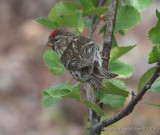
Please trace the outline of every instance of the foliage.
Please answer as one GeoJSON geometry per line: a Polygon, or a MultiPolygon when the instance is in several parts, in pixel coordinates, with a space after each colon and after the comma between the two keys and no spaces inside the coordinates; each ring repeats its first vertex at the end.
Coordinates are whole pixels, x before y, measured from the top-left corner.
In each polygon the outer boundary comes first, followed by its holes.
{"type": "Polygon", "coordinates": [[[60,75],[64,73],[65,69],[62,64],[61,64],[58,56],[54,51],[50,50],[46,50],[44,54],[44,60],[46,65],[50,70],[50,72],[54,75],[60,75]]]}
{"type": "Polygon", "coordinates": [[[156,44],[158,45],[153,46],[152,50],[149,54],[148,63],[151,64],[157,62],[159,58],[160,50],[160,44],[156,44]]]}
{"type": "Polygon", "coordinates": [[[98,104],[93,104],[93,103],[87,100],[85,100],[84,103],[92,109],[99,115],[97,116],[103,116],[104,114],[104,113],[100,107],[101,106],[96,105],[98,104]]]}
{"type": "Polygon", "coordinates": [[[39,19],[35,19],[35,21],[48,27],[52,29],[53,30],[59,26],[57,23],[47,18],[37,18],[39,19]]]}
{"type": "Polygon", "coordinates": [[[105,81],[102,86],[101,91],[102,93],[107,94],[119,95],[125,97],[127,97],[129,93],[130,92],[126,91],[127,90],[123,88],[125,87],[120,88],[122,87],[120,86],[124,86],[124,83],[120,81],[116,80],[112,79],[114,80],[111,80],[109,79],[105,81]]]}
{"type": "Polygon", "coordinates": [[[119,75],[118,76],[117,78],[121,78],[125,79],[131,77],[134,72],[134,70],[133,66],[129,65],[117,60],[114,61],[110,63],[108,68],[110,72],[112,72],[119,75]]]}
{"type": "MultiPolygon", "coordinates": [[[[156,27],[154,27],[149,31],[148,36],[149,40],[154,44],[156,45],[154,46],[153,46],[152,50],[149,54],[148,63],[151,64],[157,62],[158,62],[158,60],[160,57],[160,47],[159,49],[160,45],[159,47],[160,41],[160,37],[159,39],[160,35],[160,13],[157,9],[156,11],[156,15],[158,19],[156,27]]],[[[140,90],[144,84],[149,78],[153,73],[156,67],[153,67],[151,68],[143,74],[139,81],[138,88],[138,90],[140,90]]],[[[151,87],[149,91],[150,92],[160,92],[160,83],[159,83],[160,81],[158,80],[156,80],[151,87]]],[[[152,106],[160,106],[160,104],[152,104],[144,101],[144,103],[145,103],[152,106]]]]}
{"type": "Polygon", "coordinates": [[[46,89],[41,93],[43,94],[42,105],[44,107],[50,107],[55,105],[59,103],[60,99],[67,98],[67,97],[72,98],[78,101],[80,101],[80,94],[79,92],[80,88],[80,84],[78,83],[72,86],[67,82],[63,82],[65,83],[61,83],[58,85],[51,86],[51,87],[46,89]]]}
{"type": "Polygon", "coordinates": [[[114,79],[108,79],[110,80],[106,80],[103,84],[101,91],[95,91],[94,89],[94,92],[97,98],[101,100],[100,101],[106,105],[107,106],[111,108],[109,109],[113,109],[112,110],[121,108],[123,106],[126,99],[129,93],[126,89],[125,83],[122,81],[114,79]]]}
{"type": "Polygon", "coordinates": [[[110,54],[110,58],[109,62],[113,62],[114,60],[118,60],[117,59],[125,54],[135,47],[137,45],[135,45],[131,46],[119,47],[118,46],[113,48],[112,49],[110,54]]]}
{"type": "Polygon", "coordinates": [[[139,80],[138,87],[138,91],[140,91],[140,90],[143,86],[153,73],[156,67],[153,67],[151,68],[143,74],[141,78],[139,80]]]}
{"type": "Polygon", "coordinates": [[[135,7],[136,9],[140,10],[144,10],[148,8],[152,3],[152,1],[150,0],[125,0],[125,2],[127,5],[131,5],[135,7]]]}
{"type": "MultiPolygon", "coordinates": [[[[137,45],[127,46],[118,46],[116,39],[116,34],[120,34],[125,36],[127,30],[135,27],[141,20],[140,10],[146,9],[151,4],[151,0],[125,0],[123,5],[119,2],[116,21],[113,40],[113,44],[110,57],[109,66],[109,71],[110,71],[119,75],[117,78],[125,79],[130,77],[134,72],[133,66],[124,63],[118,60],[119,58],[127,53],[137,45]]],[[[80,6],[74,2],[64,1],[58,2],[52,9],[49,14],[48,18],[39,18],[34,21],[44,25],[52,30],[58,27],[63,26],[74,28],[74,34],[81,34],[85,28],[89,28],[91,23],[89,16],[92,15],[96,15],[98,19],[98,15],[105,15],[107,18],[107,13],[108,7],[104,6],[100,7],[95,7],[95,0],[78,0],[80,6]]],[[[127,90],[124,82],[116,79],[108,79],[110,80],[105,80],[100,91],[93,91],[98,99],[111,109],[119,109],[124,105],[125,101],[129,94],[127,90]]],[[[80,88],[80,84],[78,83],[72,86],[68,82],[64,82],[46,89],[42,91],[43,97],[42,102],[42,106],[47,107],[55,106],[59,103],[61,99],[66,98],[72,98],[78,101],[81,101],[80,93],[79,92],[80,88]]],[[[159,57],[160,51],[160,13],[156,9],[156,13],[158,20],[157,25],[149,31],[148,37],[151,41],[155,45],[149,55],[149,59],[148,60],[149,64],[157,62],[159,57]]],[[[61,75],[64,73],[65,69],[61,63],[57,55],[54,51],[50,50],[46,50],[44,54],[44,60],[46,65],[50,71],[54,75],[61,75]]],[[[144,84],[148,79],[153,72],[155,67],[150,69],[140,78],[138,86],[138,90],[140,90],[144,84]]],[[[91,108],[100,116],[104,115],[104,113],[99,106],[89,101],[83,101],[87,106],[91,108]]],[[[158,79],[153,85],[150,90],[150,92],[159,92],[160,87],[158,79]]],[[[104,25],[99,32],[105,35],[106,29],[106,21],[104,25]]],[[[109,7],[110,2],[107,0],[109,7]]]]}
{"type": "Polygon", "coordinates": [[[151,29],[148,34],[148,37],[153,44],[160,44],[160,37],[159,39],[160,35],[160,11],[159,13],[157,9],[156,12],[156,13],[158,20],[156,26],[151,29]]]}
{"type": "Polygon", "coordinates": [[[141,16],[137,9],[132,6],[125,5],[127,6],[123,6],[118,9],[117,14],[116,20],[115,29],[114,33],[117,34],[119,30],[126,30],[132,28],[138,24],[141,20],[141,16]]]}

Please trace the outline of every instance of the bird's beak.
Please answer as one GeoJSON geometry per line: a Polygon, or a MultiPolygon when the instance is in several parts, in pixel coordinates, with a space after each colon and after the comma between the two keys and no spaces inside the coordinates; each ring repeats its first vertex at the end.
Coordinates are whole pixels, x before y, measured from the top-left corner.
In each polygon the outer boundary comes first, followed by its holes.
{"type": "Polygon", "coordinates": [[[53,47],[55,45],[52,43],[47,43],[47,47],[53,47]]]}
{"type": "Polygon", "coordinates": [[[55,45],[53,43],[49,42],[46,44],[46,47],[53,47],[55,45]]]}

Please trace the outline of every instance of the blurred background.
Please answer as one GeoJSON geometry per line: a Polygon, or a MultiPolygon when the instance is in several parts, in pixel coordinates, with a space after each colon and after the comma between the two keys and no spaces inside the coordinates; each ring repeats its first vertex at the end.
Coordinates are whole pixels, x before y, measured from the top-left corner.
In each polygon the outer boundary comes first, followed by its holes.
{"type": "MultiPolygon", "coordinates": [[[[72,78],[70,74],[67,72],[63,75],[59,77],[51,75],[48,69],[44,64],[43,59],[43,54],[46,48],[44,46],[47,41],[49,34],[51,30],[33,21],[35,18],[42,17],[46,17],[51,9],[58,0],[0,0],[0,135],[85,135],[87,131],[86,126],[87,128],[88,109],[85,105],[71,99],[65,99],[59,103],[56,107],[48,108],[42,108],[41,106],[42,90],[60,82],[63,82],[72,78]]],[[[128,90],[137,93],[137,84],[139,79],[144,72],[152,66],[147,64],[148,54],[153,46],[147,37],[148,32],[152,27],[156,25],[156,18],[155,11],[157,8],[160,12],[160,0],[153,0],[153,4],[146,10],[141,12],[142,16],[142,22],[133,29],[132,30],[128,30],[127,35],[123,36],[117,35],[116,37],[120,46],[132,45],[136,43],[139,45],[120,59],[121,60],[135,67],[135,72],[131,78],[126,81],[128,90]]],[[[105,135],[109,134],[114,135],[160,135],[160,108],[149,106],[140,102],[135,108],[132,114],[115,124],[110,126],[110,130],[106,130],[103,134],[105,135]],[[150,128],[150,130],[128,130],[122,129],[127,127],[140,128],[150,128]],[[120,130],[114,130],[114,128],[123,128],[120,130]]],[[[154,103],[160,103],[159,98],[160,94],[156,93],[147,93],[144,98],[144,100],[154,103]]],[[[94,41],[101,45],[103,42],[102,35],[97,36],[98,34],[98,29],[93,36],[94,41]]],[[[106,107],[107,117],[108,117],[114,114],[121,110],[110,111],[106,107]]],[[[84,30],[84,35],[87,35],[88,31],[84,30]]],[[[129,96],[126,103],[130,101],[130,97],[129,96]]],[[[82,91],[83,100],[85,97],[82,91]]],[[[75,80],[70,83],[74,84],[75,80]]]]}

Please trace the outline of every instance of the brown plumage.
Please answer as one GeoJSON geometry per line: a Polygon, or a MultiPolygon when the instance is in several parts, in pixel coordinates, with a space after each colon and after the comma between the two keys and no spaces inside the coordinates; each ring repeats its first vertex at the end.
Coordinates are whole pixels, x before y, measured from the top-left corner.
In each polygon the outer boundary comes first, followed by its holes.
{"type": "Polygon", "coordinates": [[[59,55],[60,60],[66,69],[67,70],[71,73],[74,78],[79,81],[84,83],[87,82],[91,83],[95,88],[96,89],[100,89],[104,79],[107,79],[116,77],[118,75],[109,72],[106,70],[102,68],[102,63],[103,61],[101,57],[101,53],[96,43],[94,43],[92,39],[83,36],[79,36],[71,33],[59,28],[53,30],[50,35],[48,41],[48,46],[51,46],[54,51],[59,55]]]}

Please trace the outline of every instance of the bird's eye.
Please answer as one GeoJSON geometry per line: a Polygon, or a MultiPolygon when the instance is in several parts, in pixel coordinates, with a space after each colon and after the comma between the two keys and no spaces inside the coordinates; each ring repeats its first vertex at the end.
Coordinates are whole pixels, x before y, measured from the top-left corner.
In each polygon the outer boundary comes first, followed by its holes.
{"type": "Polygon", "coordinates": [[[58,41],[60,39],[55,39],[55,41],[58,41]]]}

